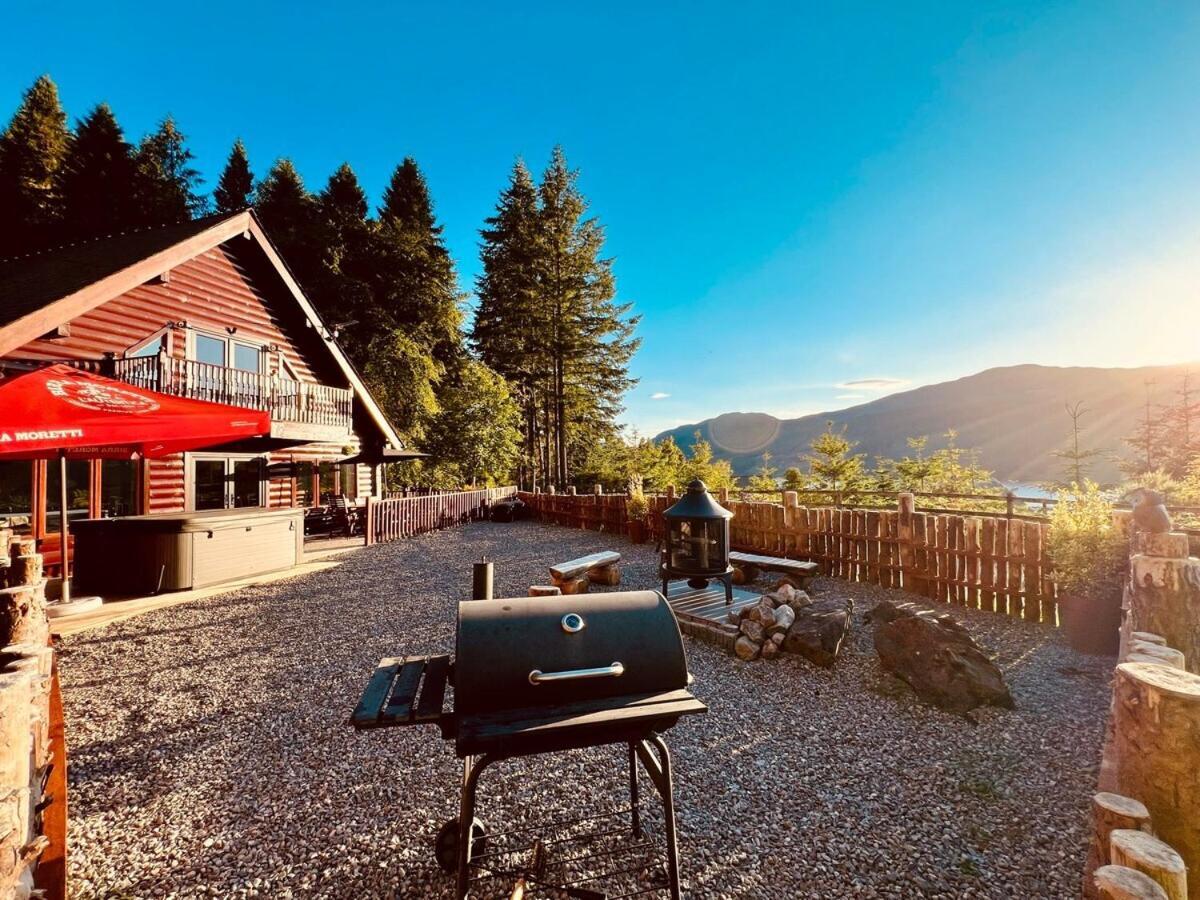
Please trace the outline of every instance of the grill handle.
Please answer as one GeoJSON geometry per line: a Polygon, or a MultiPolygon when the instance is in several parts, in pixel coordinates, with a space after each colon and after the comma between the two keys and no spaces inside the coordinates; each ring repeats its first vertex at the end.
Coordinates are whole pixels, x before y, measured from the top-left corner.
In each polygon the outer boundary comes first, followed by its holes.
{"type": "Polygon", "coordinates": [[[531,671],[529,675],[530,683],[536,685],[546,683],[606,677],[618,677],[624,673],[624,665],[618,661],[608,666],[555,672],[544,672],[536,669],[531,671]]]}

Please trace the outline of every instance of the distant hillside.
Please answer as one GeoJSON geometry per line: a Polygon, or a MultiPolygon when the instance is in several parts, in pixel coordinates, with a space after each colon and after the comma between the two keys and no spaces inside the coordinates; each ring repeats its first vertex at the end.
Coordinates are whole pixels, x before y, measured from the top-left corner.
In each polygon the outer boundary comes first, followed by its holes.
{"type": "MultiPolygon", "coordinates": [[[[1153,379],[1158,402],[1172,402],[1181,375],[1200,366],[1147,367],[1131,369],[1024,365],[986,370],[960,379],[906,391],[843,410],[782,420],[760,413],[730,413],[662,433],[686,448],[697,430],[712,443],[717,455],[730,460],[742,475],[756,468],[763,453],[769,451],[780,470],[799,464],[813,438],[832,420],[870,458],[904,456],[908,436],[929,435],[931,447],[941,446],[940,436],[952,427],[959,432],[959,446],[980,448],[982,463],[1004,481],[1037,482],[1059,477],[1061,465],[1050,454],[1067,445],[1071,425],[1063,406],[1081,400],[1091,411],[1083,420],[1085,446],[1104,448],[1124,457],[1128,452],[1122,439],[1133,430],[1145,402],[1145,381],[1153,379]]],[[[1098,461],[1094,473],[1100,480],[1116,480],[1120,474],[1115,460],[1098,461]]]]}

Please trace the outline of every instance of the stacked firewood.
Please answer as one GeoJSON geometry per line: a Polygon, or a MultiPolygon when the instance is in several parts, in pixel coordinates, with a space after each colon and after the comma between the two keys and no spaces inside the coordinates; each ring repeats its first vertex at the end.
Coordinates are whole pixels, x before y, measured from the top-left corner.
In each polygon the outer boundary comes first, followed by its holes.
{"type": "Polygon", "coordinates": [[[45,582],[42,571],[42,558],[32,540],[13,537],[11,532],[0,528],[0,897],[27,897],[34,888],[34,871],[39,857],[49,842],[42,832],[42,812],[46,806],[45,785],[51,769],[50,704],[53,651],[49,643],[49,629],[45,609],[45,582]]]}
{"type": "Polygon", "coordinates": [[[739,634],[734,644],[734,654],[747,661],[759,658],[772,659],[780,654],[789,631],[796,620],[796,611],[812,603],[807,594],[781,582],[775,591],[763,596],[757,603],[730,612],[730,621],[738,626],[739,634]]]}

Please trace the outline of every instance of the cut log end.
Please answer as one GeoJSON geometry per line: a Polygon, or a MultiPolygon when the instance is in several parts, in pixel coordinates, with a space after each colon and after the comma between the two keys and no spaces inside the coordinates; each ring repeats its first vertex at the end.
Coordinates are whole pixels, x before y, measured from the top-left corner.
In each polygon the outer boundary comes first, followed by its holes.
{"type": "Polygon", "coordinates": [[[1129,867],[1148,876],[1161,886],[1169,900],[1188,900],[1186,867],[1182,858],[1175,850],[1162,841],[1142,831],[1119,829],[1111,833],[1110,853],[1113,865],[1129,867]]]}
{"type": "Polygon", "coordinates": [[[528,596],[533,597],[560,596],[563,592],[559,587],[554,585],[531,585],[528,590],[528,596]]]}
{"type": "Polygon", "coordinates": [[[1096,896],[1103,900],[1168,900],[1168,896],[1164,889],[1148,875],[1125,866],[1107,865],[1096,870],[1092,879],[1096,890],[1096,896]]]}

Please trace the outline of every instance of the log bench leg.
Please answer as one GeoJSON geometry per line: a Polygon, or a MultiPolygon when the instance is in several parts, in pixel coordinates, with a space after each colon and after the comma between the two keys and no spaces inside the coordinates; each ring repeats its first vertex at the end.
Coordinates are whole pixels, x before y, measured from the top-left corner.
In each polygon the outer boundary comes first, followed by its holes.
{"type": "Polygon", "coordinates": [[[587,593],[590,583],[588,576],[584,575],[577,578],[554,580],[554,586],[560,589],[562,595],[571,595],[587,593]]]}
{"type": "Polygon", "coordinates": [[[610,565],[597,567],[590,570],[587,575],[587,579],[592,583],[607,586],[616,586],[620,584],[621,573],[619,564],[612,564],[610,565]]]}

